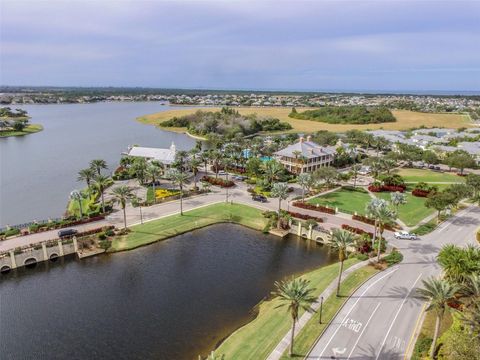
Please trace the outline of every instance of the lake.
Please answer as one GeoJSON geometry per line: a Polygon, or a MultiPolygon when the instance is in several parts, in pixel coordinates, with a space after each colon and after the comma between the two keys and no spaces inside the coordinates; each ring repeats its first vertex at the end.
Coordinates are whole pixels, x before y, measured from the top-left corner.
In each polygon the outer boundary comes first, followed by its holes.
{"type": "Polygon", "coordinates": [[[59,260],[55,263],[41,263],[32,269],[24,268],[0,276],[1,309],[0,314],[0,351],[3,359],[177,359],[196,359],[199,354],[205,355],[233,331],[253,318],[252,309],[273,290],[274,281],[335,262],[337,256],[321,245],[292,236],[283,239],[231,224],[218,224],[132,251],[80,260],[59,260]]]}
{"type": "Polygon", "coordinates": [[[136,144],[141,146],[168,147],[174,142],[177,148],[187,150],[194,146],[196,141],[185,135],[161,130],[152,126],[143,125],[135,121],[136,117],[147,114],[177,108],[157,102],[103,102],[91,104],[32,105],[12,105],[11,108],[21,108],[27,110],[33,123],[41,123],[45,128],[41,132],[20,137],[0,138],[0,226],[19,224],[51,217],[61,217],[64,213],[70,192],[76,188],[86,187],[76,181],[78,171],[88,166],[90,160],[99,158],[107,161],[112,172],[118,163],[122,151],[126,151],[128,145],[136,144]]]}

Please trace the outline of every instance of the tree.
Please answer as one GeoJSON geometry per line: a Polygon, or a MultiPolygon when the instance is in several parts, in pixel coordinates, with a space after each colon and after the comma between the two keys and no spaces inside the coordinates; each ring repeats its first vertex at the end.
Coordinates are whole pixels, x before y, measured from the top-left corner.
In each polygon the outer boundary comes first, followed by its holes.
{"type": "Polygon", "coordinates": [[[312,178],[311,174],[305,173],[303,173],[298,175],[297,180],[298,184],[301,186],[302,190],[302,202],[306,201],[305,200],[305,189],[309,187],[312,182],[312,178]]]}
{"type": "Polygon", "coordinates": [[[459,184],[453,184],[451,185],[446,189],[444,191],[452,196],[452,205],[456,207],[461,200],[468,197],[472,195],[472,189],[468,186],[467,185],[458,183],[459,184]]]}
{"type": "Polygon", "coordinates": [[[252,157],[247,161],[246,166],[246,170],[249,175],[253,175],[257,178],[261,173],[262,166],[263,162],[258,158],[256,157],[252,157]]]}
{"type": "Polygon", "coordinates": [[[126,216],[126,206],[127,202],[132,200],[136,198],[132,188],[126,185],[122,185],[117,187],[116,187],[112,190],[112,194],[115,202],[120,204],[121,208],[123,211],[124,225],[124,229],[128,228],[127,227],[126,216]]]}
{"type": "Polygon", "coordinates": [[[440,220],[441,211],[445,210],[454,200],[454,195],[444,191],[443,192],[439,192],[431,194],[428,196],[425,202],[425,206],[428,208],[432,208],[436,210],[437,210],[437,222],[441,221],[440,220]]]}
{"type": "Polygon", "coordinates": [[[263,167],[265,178],[267,182],[267,183],[272,184],[277,180],[278,180],[279,175],[283,172],[283,168],[281,164],[278,161],[274,160],[269,160],[264,163],[264,169],[263,167]]]}
{"type": "Polygon", "coordinates": [[[377,245],[378,243],[377,256],[377,262],[380,262],[380,257],[382,245],[383,233],[386,225],[393,224],[397,216],[396,212],[387,206],[382,206],[377,209],[374,215],[376,220],[378,224],[379,235],[377,245]]]}
{"type": "Polygon", "coordinates": [[[438,164],[439,162],[439,160],[437,156],[434,151],[429,150],[425,150],[422,156],[422,161],[426,163],[427,165],[438,164]]]}
{"type": "Polygon", "coordinates": [[[329,167],[321,167],[315,171],[313,175],[316,180],[322,181],[328,186],[335,180],[337,179],[338,173],[336,169],[329,167]]]}
{"type": "Polygon", "coordinates": [[[417,290],[420,297],[430,303],[426,310],[427,311],[434,311],[436,315],[436,321],[432,345],[430,351],[430,356],[433,360],[435,354],[436,346],[441,322],[445,314],[449,309],[448,303],[453,299],[458,289],[456,286],[452,286],[448,281],[441,279],[430,278],[422,281],[424,288],[417,290]]]}
{"type": "Polygon", "coordinates": [[[13,129],[16,131],[22,131],[24,130],[26,126],[26,122],[19,120],[15,120],[13,124],[13,129]]]}
{"type": "Polygon", "coordinates": [[[466,176],[466,182],[467,186],[471,187],[473,194],[474,197],[477,198],[480,190],[480,175],[475,174],[471,173],[466,176]]]}
{"type": "Polygon", "coordinates": [[[179,170],[179,172],[183,173],[185,171],[187,159],[188,159],[188,152],[183,150],[178,150],[180,151],[176,151],[175,155],[175,159],[173,164],[171,165],[175,168],[179,170]]]}
{"type": "Polygon", "coordinates": [[[90,162],[90,166],[96,173],[97,171],[97,175],[101,175],[101,170],[104,169],[108,169],[108,167],[106,161],[101,159],[95,159],[90,162]]]}
{"type": "Polygon", "coordinates": [[[361,166],[360,164],[354,164],[351,169],[352,169],[352,176],[354,180],[354,189],[356,186],[358,175],[359,170],[360,172],[361,166]]]}
{"type": "Polygon", "coordinates": [[[104,190],[108,187],[110,183],[110,179],[106,176],[100,175],[97,174],[94,178],[94,185],[99,193],[100,193],[102,206],[102,212],[105,213],[104,190]]]}
{"type": "Polygon", "coordinates": [[[475,159],[471,155],[465,151],[461,150],[457,150],[447,155],[445,162],[450,168],[454,167],[460,170],[460,174],[463,174],[464,168],[474,168],[476,165],[475,159]]]}
{"type": "Polygon", "coordinates": [[[470,277],[476,274],[480,274],[480,249],[471,245],[464,248],[449,244],[444,246],[443,246],[439,253],[437,258],[438,262],[442,268],[445,278],[453,283],[460,284],[464,284],[471,280],[470,277]]]}
{"type": "Polygon", "coordinates": [[[146,176],[151,179],[152,183],[154,200],[156,203],[156,183],[157,181],[160,177],[162,173],[162,169],[160,165],[156,163],[153,162],[148,165],[147,166],[146,172],[146,176]]]}
{"type": "Polygon", "coordinates": [[[398,209],[399,205],[406,204],[407,201],[406,196],[405,194],[397,191],[398,192],[394,192],[390,193],[391,201],[391,203],[394,207],[396,212],[398,213],[398,209]]]}
{"type": "Polygon", "coordinates": [[[197,190],[197,175],[199,171],[199,167],[201,163],[201,161],[194,156],[192,156],[189,162],[189,165],[192,171],[193,175],[194,185],[194,189],[197,190]]]}
{"type": "Polygon", "coordinates": [[[377,198],[374,198],[366,205],[365,210],[366,214],[371,217],[374,218],[374,235],[372,239],[372,247],[374,246],[377,235],[378,225],[378,221],[377,216],[376,216],[380,208],[389,206],[386,200],[377,198]]]}
{"type": "Polygon", "coordinates": [[[280,199],[279,200],[278,215],[277,226],[280,230],[281,224],[281,201],[287,199],[288,195],[288,184],[286,183],[275,183],[272,188],[271,195],[272,197],[280,199]]]}
{"type": "Polygon", "coordinates": [[[343,271],[344,260],[348,257],[348,251],[349,247],[355,243],[355,235],[347,230],[339,229],[334,229],[332,233],[332,239],[331,246],[338,251],[338,253],[340,264],[338,279],[337,284],[336,296],[339,296],[340,292],[341,279],[343,271]]]}
{"type": "Polygon", "coordinates": [[[80,181],[85,181],[87,185],[88,190],[90,193],[91,187],[91,182],[94,177],[95,177],[95,173],[94,169],[90,168],[79,170],[77,180],[80,181]]]}
{"type": "Polygon", "coordinates": [[[167,174],[167,176],[174,184],[179,186],[180,192],[180,215],[183,215],[183,186],[186,182],[188,178],[187,174],[183,173],[176,169],[171,169],[167,174]]]}
{"type": "Polygon", "coordinates": [[[147,177],[147,173],[148,165],[147,160],[144,158],[136,158],[134,162],[132,167],[139,182],[142,186],[144,184],[147,177]]]}
{"type": "Polygon", "coordinates": [[[80,219],[84,218],[83,217],[83,215],[82,200],[83,196],[81,192],[77,190],[75,190],[70,193],[70,199],[78,202],[79,211],[80,215],[80,219]]]}
{"type": "Polygon", "coordinates": [[[310,287],[310,282],[307,280],[299,278],[288,281],[275,282],[276,291],[271,294],[279,297],[280,304],[276,308],[287,306],[287,311],[290,313],[292,321],[291,338],[289,353],[290,358],[293,353],[294,340],[295,336],[295,325],[299,316],[299,310],[302,309],[309,312],[313,312],[311,305],[316,302],[316,298],[312,295],[315,289],[310,287]]]}
{"type": "Polygon", "coordinates": [[[215,178],[218,178],[218,175],[220,164],[223,158],[223,154],[219,151],[216,150],[216,151],[211,152],[210,158],[213,162],[214,169],[215,173],[215,178]]]}

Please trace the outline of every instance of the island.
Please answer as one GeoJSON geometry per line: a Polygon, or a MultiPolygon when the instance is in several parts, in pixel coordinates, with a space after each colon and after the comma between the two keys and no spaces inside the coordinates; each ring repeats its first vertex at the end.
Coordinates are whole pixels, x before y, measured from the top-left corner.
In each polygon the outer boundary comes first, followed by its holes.
{"type": "Polygon", "coordinates": [[[22,136],[25,135],[41,131],[43,129],[42,125],[38,124],[31,124],[27,111],[21,109],[17,109],[13,110],[9,107],[0,107],[0,137],[22,136]]]}

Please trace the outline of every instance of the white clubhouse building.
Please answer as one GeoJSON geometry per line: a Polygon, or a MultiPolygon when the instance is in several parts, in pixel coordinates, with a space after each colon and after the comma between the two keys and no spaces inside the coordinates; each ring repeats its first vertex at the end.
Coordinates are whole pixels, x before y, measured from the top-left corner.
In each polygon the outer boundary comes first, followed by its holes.
{"type": "Polygon", "coordinates": [[[157,148],[147,147],[133,146],[129,147],[127,152],[123,154],[134,157],[140,157],[144,158],[149,161],[154,160],[159,162],[164,165],[165,168],[169,168],[175,160],[176,150],[175,144],[172,141],[172,145],[168,148],[157,148]]]}
{"type": "Polygon", "coordinates": [[[274,154],[275,158],[286,167],[287,170],[296,174],[307,172],[308,173],[313,172],[319,168],[327,166],[330,166],[334,159],[337,150],[333,146],[323,147],[312,141],[310,136],[307,136],[306,142],[302,136],[299,141],[275,153],[274,154]]]}

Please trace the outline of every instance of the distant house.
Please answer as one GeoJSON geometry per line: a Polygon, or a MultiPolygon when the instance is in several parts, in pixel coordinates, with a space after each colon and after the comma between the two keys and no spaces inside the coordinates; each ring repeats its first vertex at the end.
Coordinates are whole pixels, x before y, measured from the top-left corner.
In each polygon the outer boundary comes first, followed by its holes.
{"type": "Polygon", "coordinates": [[[330,166],[334,159],[336,152],[335,147],[324,147],[319,145],[312,141],[310,136],[308,136],[306,142],[302,136],[299,141],[275,153],[274,154],[275,158],[286,167],[287,170],[296,174],[305,172],[309,173],[314,171],[321,167],[330,166]]]}
{"type": "Polygon", "coordinates": [[[168,148],[161,148],[143,147],[135,146],[129,147],[127,152],[123,154],[134,157],[139,157],[144,158],[150,161],[153,160],[157,161],[163,164],[167,168],[171,167],[171,166],[175,160],[176,152],[176,148],[174,143],[172,141],[172,145],[168,148]]]}

